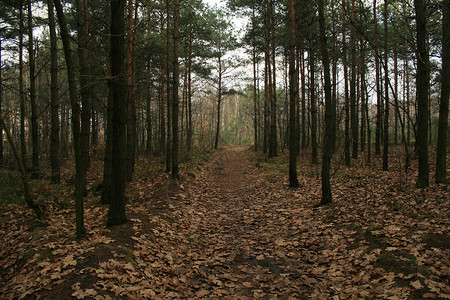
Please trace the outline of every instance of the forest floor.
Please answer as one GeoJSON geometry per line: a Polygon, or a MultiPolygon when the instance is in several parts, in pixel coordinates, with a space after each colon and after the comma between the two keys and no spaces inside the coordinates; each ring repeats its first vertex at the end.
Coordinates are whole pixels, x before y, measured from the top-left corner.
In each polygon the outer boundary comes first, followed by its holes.
{"type": "MultiPolygon", "coordinates": [[[[48,221],[38,222],[25,206],[8,202],[1,207],[0,230],[0,298],[51,299],[163,299],[167,298],[254,299],[352,299],[356,298],[411,299],[433,298],[450,299],[450,205],[447,185],[433,185],[425,189],[414,189],[415,169],[410,170],[407,177],[399,162],[393,161],[389,172],[380,172],[378,160],[368,166],[362,157],[351,169],[335,165],[332,183],[334,204],[315,208],[320,201],[320,167],[304,161],[299,162],[300,189],[287,188],[287,158],[285,154],[271,160],[244,147],[214,151],[209,158],[200,158],[185,166],[181,181],[172,181],[142,161],[137,165],[136,178],[127,188],[129,223],[112,228],[105,228],[107,207],[99,205],[98,179],[101,174],[101,164],[91,166],[89,195],[86,200],[86,225],[89,235],[81,241],[74,239],[74,212],[70,189],[66,185],[50,186],[44,183],[34,183],[34,191],[47,206],[48,221]]],[[[3,181],[15,179],[3,172],[3,181]]]]}

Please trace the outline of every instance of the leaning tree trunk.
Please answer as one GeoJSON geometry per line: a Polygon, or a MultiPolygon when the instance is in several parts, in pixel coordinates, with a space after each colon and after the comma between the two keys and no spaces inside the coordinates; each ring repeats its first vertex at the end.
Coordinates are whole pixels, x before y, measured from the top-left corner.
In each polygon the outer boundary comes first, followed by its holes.
{"type": "Polygon", "coordinates": [[[8,141],[13,152],[14,157],[19,168],[19,170],[24,189],[24,195],[25,201],[29,207],[33,210],[36,215],[38,219],[42,220],[46,218],[44,212],[40,206],[34,202],[28,182],[27,175],[26,175],[24,167],[17,151],[13,140],[8,128],[7,128],[6,124],[3,119],[2,115],[0,113],[0,127],[5,131],[8,141]]]}
{"type": "Polygon", "coordinates": [[[79,105],[75,82],[75,73],[72,56],[72,52],[70,44],[70,37],[62,6],[60,0],[54,0],[57,13],[57,17],[60,25],[61,36],[63,43],[67,72],[69,88],[69,95],[72,111],[72,127],[76,174],[75,175],[75,188],[76,232],[77,237],[82,239],[86,234],[86,230],[84,224],[84,209],[83,196],[85,179],[84,178],[85,174],[81,149],[80,114],[80,107],[79,105]]]}
{"type": "Polygon", "coordinates": [[[417,121],[416,120],[417,128],[416,144],[419,163],[419,170],[416,185],[417,187],[421,188],[429,186],[428,146],[427,142],[428,134],[428,98],[430,75],[429,55],[427,51],[426,42],[426,0],[414,0],[416,19],[417,48],[416,52],[417,68],[417,121]]]}

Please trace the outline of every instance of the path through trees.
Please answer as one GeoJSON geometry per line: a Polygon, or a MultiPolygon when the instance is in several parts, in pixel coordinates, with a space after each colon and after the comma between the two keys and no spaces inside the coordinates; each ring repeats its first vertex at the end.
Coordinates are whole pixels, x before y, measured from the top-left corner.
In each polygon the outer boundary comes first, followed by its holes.
{"type": "MultiPolygon", "coordinates": [[[[76,297],[174,298],[236,298],[293,297],[297,299],[310,297],[327,298],[333,295],[361,298],[398,296],[402,298],[429,295],[446,295],[448,284],[444,275],[449,266],[448,221],[446,204],[440,200],[446,193],[443,187],[419,191],[411,184],[405,185],[400,171],[378,172],[378,168],[354,168],[332,182],[337,201],[332,205],[314,208],[321,196],[320,166],[301,167],[299,179],[300,189],[289,189],[284,173],[288,166],[288,157],[278,157],[271,160],[244,147],[215,151],[204,167],[194,166],[192,173],[182,174],[183,181],[170,180],[167,175],[158,177],[152,182],[141,176],[128,188],[133,191],[127,205],[130,222],[107,230],[98,220],[104,219],[108,209],[96,204],[86,206],[86,224],[89,233],[86,239],[75,242],[70,229],[73,215],[70,209],[51,211],[49,223],[45,228],[35,222],[20,219],[11,212],[5,215],[0,232],[9,243],[2,249],[0,294],[8,298],[30,295],[62,299],[76,297]]],[[[136,173],[144,174],[141,161],[136,173]]]]}

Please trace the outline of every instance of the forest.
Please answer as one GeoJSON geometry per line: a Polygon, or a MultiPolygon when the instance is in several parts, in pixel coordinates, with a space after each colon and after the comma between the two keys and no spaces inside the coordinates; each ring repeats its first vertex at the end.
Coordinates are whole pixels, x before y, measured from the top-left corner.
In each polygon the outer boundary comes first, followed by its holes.
{"type": "Polygon", "coordinates": [[[450,203],[448,197],[448,111],[450,91],[450,0],[229,0],[223,1],[201,0],[1,0],[0,13],[0,299],[200,299],[349,299],[450,299],[450,203]]]}

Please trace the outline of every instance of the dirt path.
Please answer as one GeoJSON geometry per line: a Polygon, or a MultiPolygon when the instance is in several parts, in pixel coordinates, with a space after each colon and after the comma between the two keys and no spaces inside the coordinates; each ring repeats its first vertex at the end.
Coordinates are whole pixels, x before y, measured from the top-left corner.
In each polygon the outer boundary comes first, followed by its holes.
{"type": "Polygon", "coordinates": [[[27,213],[15,208],[0,229],[0,233],[6,233],[0,253],[0,299],[6,299],[118,299],[308,299],[396,299],[449,298],[450,290],[448,282],[450,249],[447,190],[441,185],[426,190],[408,189],[392,182],[390,173],[353,168],[333,181],[334,201],[332,205],[314,208],[320,199],[320,178],[306,166],[300,178],[300,189],[290,189],[280,180],[267,180],[271,168],[278,168],[283,159],[261,160],[262,171],[253,166],[250,152],[243,148],[216,151],[209,162],[192,179],[182,183],[171,181],[163,174],[150,183],[147,179],[136,180],[129,188],[130,198],[127,205],[128,223],[108,229],[99,220],[106,220],[107,207],[92,203],[87,209],[86,218],[89,234],[84,240],[73,240],[74,211],[69,209],[54,211],[46,227],[33,227],[19,221],[19,215],[27,213]],[[420,197],[427,200],[419,203],[420,197]]]}
{"type": "Polygon", "coordinates": [[[296,298],[304,293],[301,262],[298,258],[300,252],[291,252],[293,245],[287,242],[291,235],[298,227],[298,220],[291,219],[288,202],[273,193],[268,182],[249,164],[244,148],[237,148],[216,153],[211,162],[188,189],[190,197],[181,208],[179,216],[170,227],[174,229],[177,242],[171,250],[164,254],[164,261],[175,268],[176,279],[169,294],[166,289],[162,294],[177,297],[202,297],[257,298],[271,296],[285,298],[292,296],[296,298]]]}

